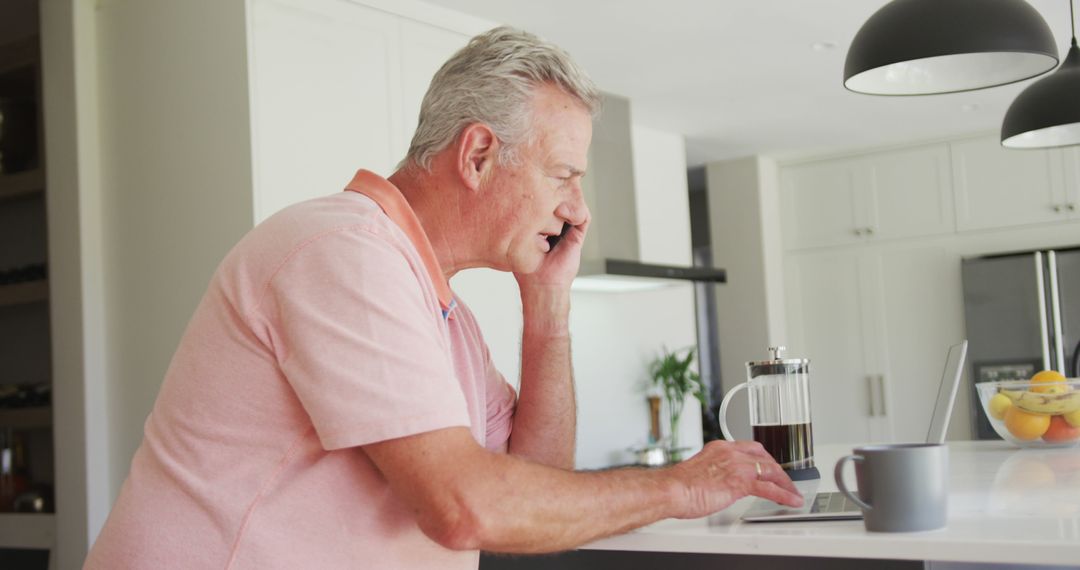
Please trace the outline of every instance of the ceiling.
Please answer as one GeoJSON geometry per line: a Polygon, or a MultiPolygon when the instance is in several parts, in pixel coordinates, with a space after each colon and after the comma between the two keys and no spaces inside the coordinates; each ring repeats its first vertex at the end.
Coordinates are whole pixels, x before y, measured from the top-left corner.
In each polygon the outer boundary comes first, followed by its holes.
{"type": "MultiPolygon", "coordinates": [[[[758,154],[786,158],[859,148],[886,146],[997,130],[1010,102],[1030,82],[958,94],[911,97],[883,97],[854,94],[842,88],[842,73],[848,45],[861,25],[886,0],[544,0],[426,0],[432,3],[492,21],[513,25],[541,35],[568,50],[604,90],[631,97],[635,123],[685,135],[689,165],[758,154]],[[835,46],[823,49],[820,42],[835,46]]],[[[1050,25],[1063,58],[1069,41],[1069,0],[1030,0],[1050,25]]]]}

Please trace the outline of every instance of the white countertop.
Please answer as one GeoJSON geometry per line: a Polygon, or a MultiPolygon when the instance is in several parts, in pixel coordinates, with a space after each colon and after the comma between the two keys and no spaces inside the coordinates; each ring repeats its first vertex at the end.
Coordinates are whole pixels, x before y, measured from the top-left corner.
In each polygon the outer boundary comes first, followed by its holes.
{"type": "MultiPolygon", "coordinates": [[[[754,499],[742,499],[728,509],[711,517],[691,520],[665,520],[624,535],[608,538],[586,545],[583,549],[694,553],[751,554],[854,558],[870,558],[1028,564],[1080,565],[1080,448],[1046,450],[1018,449],[1002,441],[950,442],[950,489],[947,528],[934,531],[910,533],[867,533],[861,520],[766,523],[745,523],[738,519],[754,499]]],[[[818,445],[815,460],[822,477],[818,491],[836,490],[832,469],[838,458],[851,452],[854,445],[818,445]]],[[[853,469],[848,467],[846,482],[854,489],[853,469]]]]}

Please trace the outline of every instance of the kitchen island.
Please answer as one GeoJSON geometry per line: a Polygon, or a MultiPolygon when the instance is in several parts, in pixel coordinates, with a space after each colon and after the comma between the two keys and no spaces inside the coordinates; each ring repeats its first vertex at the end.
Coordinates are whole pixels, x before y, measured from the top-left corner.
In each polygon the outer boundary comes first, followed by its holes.
{"type": "MultiPolygon", "coordinates": [[[[860,521],[835,521],[760,523],[746,523],[738,519],[754,499],[743,499],[721,513],[702,519],[660,521],[627,534],[604,539],[582,547],[577,556],[591,559],[590,565],[599,565],[605,551],[617,559],[635,560],[633,553],[648,553],[652,562],[642,566],[618,564],[619,568],[657,567],[658,554],[668,554],[686,561],[680,568],[706,567],[705,562],[711,558],[715,569],[718,556],[725,559],[725,567],[780,568],[785,558],[799,557],[799,567],[845,567],[844,560],[856,564],[870,559],[897,562],[888,567],[921,569],[923,561],[935,561],[934,567],[953,567],[961,563],[993,563],[1017,565],[1045,565],[1072,568],[1080,567],[1080,449],[1021,450],[1001,441],[950,442],[950,484],[948,526],[940,530],[914,533],[868,533],[860,521]]],[[[851,452],[853,445],[818,445],[815,460],[823,475],[818,491],[836,490],[831,468],[839,457],[851,452]]],[[[521,558],[518,566],[502,565],[506,568],[545,568],[521,558]]],[[[570,560],[550,567],[576,568],[570,560]]],[[[849,486],[853,486],[854,474],[847,472],[849,486]]],[[[498,568],[485,562],[484,568],[498,568]]]]}

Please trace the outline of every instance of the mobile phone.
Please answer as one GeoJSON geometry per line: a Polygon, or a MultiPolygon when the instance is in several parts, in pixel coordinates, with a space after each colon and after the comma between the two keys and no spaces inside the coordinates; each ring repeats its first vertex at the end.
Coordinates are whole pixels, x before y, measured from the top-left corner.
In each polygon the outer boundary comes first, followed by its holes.
{"type": "Polygon", "coordinates": [[[559,235],[555,236],[549,236],[546,238],[549,244],[549,252],[555,248],[555,247],[561,240],[569,231],[572,226],[568,223],[564,222],[562,229],[559,235]]]}

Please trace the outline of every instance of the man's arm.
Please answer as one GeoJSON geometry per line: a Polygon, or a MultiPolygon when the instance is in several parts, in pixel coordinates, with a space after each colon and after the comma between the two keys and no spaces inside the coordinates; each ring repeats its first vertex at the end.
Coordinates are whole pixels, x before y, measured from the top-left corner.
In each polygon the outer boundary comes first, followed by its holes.
{"type": "Polygon", "coordinates": [[[630,530],[666,517],[695,518],[716,512],[749,493],[797,507],[802,499],[777,463],[755,442],[710,442],[699,454],[675,466],[651,470],[635,468],[596,472],[574,472],[541,465],[510,455],[490,452],[477,444],[468,429],[459,426],[363,446],[364,451],[388,480],[395,494],[412,510],[423,533],[440,544],[451,549],[525,553],[553,552],[570,549],[599,538],[630,530]],[[761,466],[762,475],[758,476],[755,463],[761,466]]]}
{"type": "Polygon", "coordinates": [[[580,209],[566,206],[559,211],[568,224],[557,246],[553,245],[541,266],[531,274],[515,274],[522,302],[523,322],[520,386],[508,448],[511,454],[550,466],[573,469],[576,444],[576,406],[570,349],[569,321],[570,299],[570,286],[579,268],[581,251],[589,224],[589,213],[577,187],[580,209]]]}
{"type": "Polygon", "coordinates": [[[575,453],[576,407],[570,352],[568,321],[570,300],[568,290],[529,288],[522,286],[523,318],[521,380],[508,450],[511,454],[553,467],[573,470],[575,453]]]}

